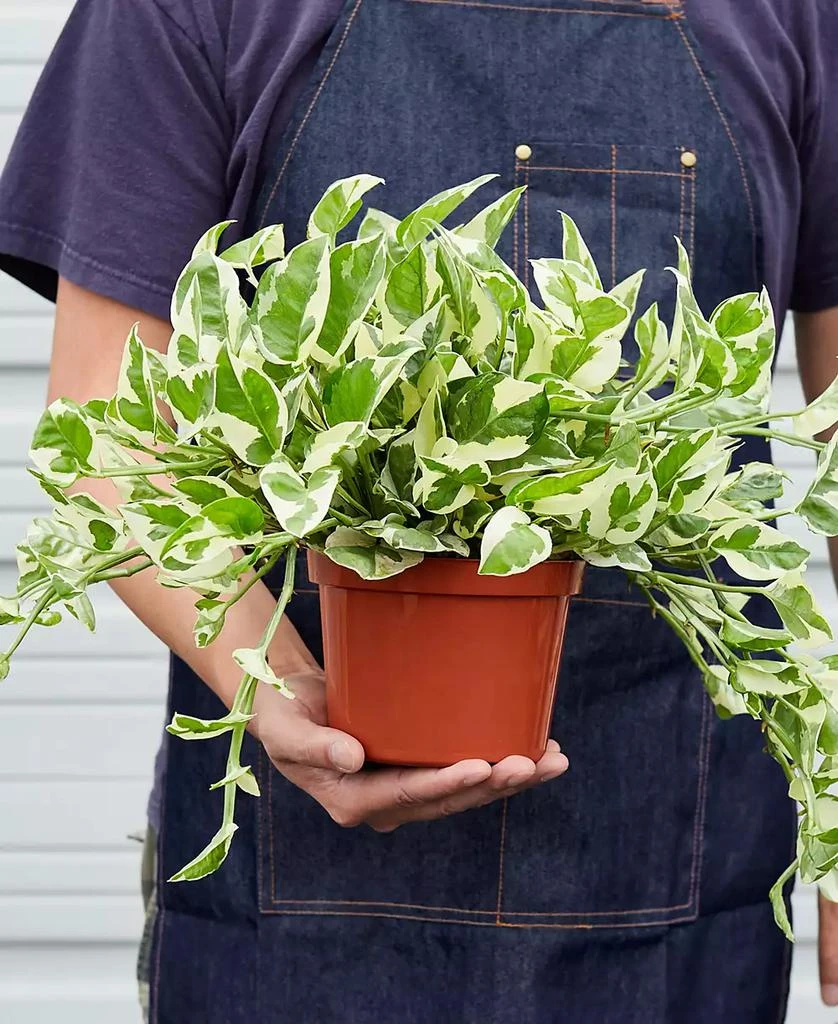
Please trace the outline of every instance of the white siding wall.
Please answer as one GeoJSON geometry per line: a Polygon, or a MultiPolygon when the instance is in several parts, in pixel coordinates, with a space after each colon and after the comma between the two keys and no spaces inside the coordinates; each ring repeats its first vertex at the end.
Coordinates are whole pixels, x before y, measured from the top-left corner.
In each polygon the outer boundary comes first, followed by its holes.
{"type": "MultiPolygon", "coordinates": [[[[125,837],[142,828],[152,758],[160,730],[165,686],[165,661],[158,644],[107,593],[98,599],[100,630],[93,638],[75,624],[38,634],[17,659],[13,675],[0,691],[0,1020],[23,1024],[137,1024],[133,981],[133,959],[142,919],[137,891],[138,847],[125,837]]],[[[26,445],[43,403],[51,324],[50,307],[7,278],[0,279],[0,593],[10,593],[14,582],[13,550],[30,516],[43,508],[42,498],[24,472],[26,445]]],[[[0,166],[4,161],[29,94],[71,3],[46,0],[0,0],[0,166]]],[[[790,1024],[826,1024],[835,1018],[819,1005],[814,951],[815,921],[813,894],[802,891],[797,900],[798,936],[790,1024]]],[[[792,359],[791,338],[786,339],[779,380],[778,406],[792,408],[801,400],[792,359]]],[[[838,625],[838,607],[826,565],[824,544],[816,539],[815,580],[832,622],[838,625]]],[[[797,475],[810,460],[782,453],[780,464],[797,475]]]]}

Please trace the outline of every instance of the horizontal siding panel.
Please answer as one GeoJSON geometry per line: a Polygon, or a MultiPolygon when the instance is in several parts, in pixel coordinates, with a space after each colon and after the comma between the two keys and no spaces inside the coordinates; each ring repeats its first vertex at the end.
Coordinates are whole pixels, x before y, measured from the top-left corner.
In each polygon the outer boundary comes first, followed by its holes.
{"type": "MultiPolygon", "coordinates": [[[[27,637],[16,656],[16,661],[33,657],[59,659],[67,657],[78,658],[113,657],[117,656],[140,657],[159,655],[164,649],[162,643],[124,606],[116,610],[98,609],[98,631],[92,634],[83,626],[74,620],[49,628],[34,628],[27,637]]],[[[0,630],[0,643],[5,647],[12,637],[8,626],[0,630]]],[[[14,686],[14,665],[6,685],[14,686]]],[[[0,593],[12,593],[8,588],[0,593]]]]}
{"type": "Polygon", "coordinates": [[[32,781],[2,781],[0,792],[0,853],[76,852],[83,851],[127,853],[137,844],[127,837],[146,829],[146,807],[152,779],[153,750],[146,750],[146,777],[118,783],[92,780],[61,780],[48,783],[32,781]]]}
{"type": "Polygon", "coordinates": [[[59,2],[18,3],[0,5],[0,62],[45,62],[58,37],[72,7],[72,1],[59,2]]]}
{"type": "Polygon", "coordinates": [[[133,842],[133,849],[127,849],[123,852],[58,852],[28,853],[0,852],[0,897],[5,895],[60,896],[85,895],[89,897],[137,894],[139,887],[142,848],[140,842],[133,842]]]}
{"type": "Polygon", "coordinates": [[[165,704],[168,680],[168,658],[162,653],[158,656],[146,658],[88,658],[58,664],[55,659],[37,658],[23,658],[14,661],[8,684],[0,688],[0,723],[7,708],[16,703],[32,707],[43,704],[148,704],[161,709],[165,704]]]}
{"type": "Polygon", "coordinates": [[[41,67],[38,62],[0,65],[0,113],[14,113],[19,115],[25,108],[33,91],[41,71],[41,67]]]}
{"type": "Polygon", "coordinates": [[[32,367],[46,369],[49,362],[52,344],[53,317],[49,316],[12,316],[0,318],[0,369],[12,367],[32,367]]]}
{"type": "MultiPolygon", "coordinates": [[[[35,714],[28,708],[13,705],[4,708],[0,722],[0,779],[72,778],[81,780],[101,778],[129,780],[147,778],[150,762],[159,744],[164,715],[161,708],[144,706],[79,707],[72,705],[40,707],[35,714]]],[[[6,824],[0,823],[0,836],[6,824]]]]}
{"type": "MultiPolygon", "coordinates": [[[[50,315],[54,307],[52,303],[7,274],[3,274],[0,278],[0,310],[5,315],[24,314],[29,315],[33,314],[50,315]]],[[[0,88],[2,88],[2,74],[0,74],[0,88]]],[[[4,70],[0,66],[0,73],[4,70]]]]}
{"type": "Polygon", "coordinates": [[[143,913],[141,899],[136,895],[112,895],[93,899],[83,896],[45,897],[17,896],[0,896],[0,942],[18,943],[56,942],[133,941],[143,930],[143,913]]]}

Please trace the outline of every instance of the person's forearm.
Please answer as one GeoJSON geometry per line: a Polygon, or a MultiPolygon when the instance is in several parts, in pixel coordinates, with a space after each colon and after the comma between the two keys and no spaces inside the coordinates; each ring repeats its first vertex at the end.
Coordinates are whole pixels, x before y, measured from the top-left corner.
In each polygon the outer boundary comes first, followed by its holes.
{"type": "MultiPolygon", "coordinates": [[[[124,340],[132,324],[138,320],[144,342],[159,351],[165,351],[171,332],[170,324],[80,288],[63,279],[59,283],[48,401],[62,396],[83,403],[93,398],[108,398],[115,392],[124,340]]],[[[156,570],[150,569],[110,583],[129,608],[173,651],[187,663],[227,705],[232,703],[241,673],[231,656],[234,649],[258,645],[276,603],[264,583],[258,581],[238,603],[231,608],[221,635],[207,649],[196,648],[193,635],[198,595],[191,590],[163,587],[156,582],[156,570]]],[[[283,619],[270,650],[270,660],[279,674],[308,670],[316,664],[291,624],[283,619]]],[[[75,488],[86,491],[111,508],[120,503],[120,496],[110,480],[85,480],[75,488]]]]}
{"type": "MultiPolygon", "coordinates": [[[[798,363],[802,387],[806,401],[810,402],[820,395],[838,374],[838,307],[813,314],[798,314],[795,318],[795,334],[798,363]]],[[[830,560],[834,577],[838,582],[838,537],[829,537],[828,542],[830,560]]],[[[823,441],[829,439],[835,431],[831,427],[820,436],[823,441]]]]}

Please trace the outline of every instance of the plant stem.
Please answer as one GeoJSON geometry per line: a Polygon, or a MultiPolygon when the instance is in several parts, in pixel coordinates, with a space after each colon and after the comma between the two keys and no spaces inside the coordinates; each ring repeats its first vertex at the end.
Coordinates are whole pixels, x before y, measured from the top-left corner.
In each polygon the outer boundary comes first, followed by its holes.
{"type": "Polygon", "coordinates": [[[699,587],[721,592],[726,592],[756,594],[763,594],[763,588],[757,587],[725,585],[715,581],[704,580],[697,577],[688,576],[665,572],[657,571],[654,575],[676,583],[699,587]]]}
{"type": "Polygon", "coordinates": [[[208,468],[218,463],[218,456],[210,458],[186,462],[164,462],[140,464],[136,466],[114,467],[85,475],[89,479],[103,479],[121,477],[138,477],[182,471],[191,471],[208,468]]]}
{"type": "Polygon", "coordinates": [[[819,452],[825,447],[824,443],[768,429],[752,427],[744,428],[738,428],[725,424],[725,433],[763,437],[784,442],[792,446],[805,447],[819,452]]]}
{"type": "Polygon", "coordinates": [[[115,569],[96,574],[89,578],[88,582],[93,583],[105,582],[113,579],[130,577],[153,566],[153,562],[150,558],[132,567],[120,569],[115,569]]]}
{"type": "MultiPolygon", "coordinates": [[[[271,617],[260,642],[260,649],[266,651],[278,627],[293,593],[295,578],[297,545],[293,544],[286,549],[286,563],[283,587],[271,617]]],[[[242,677],[231,710],[251,716],[259,682],[256,678],[246,672],[242,677]]],[[[240,767],[240,755],[247,723],[241,723],[233,727],[225,774],[230,775],[240,767]]],[[[238,784],[233,780],[224,786],[224,799],[222,829],[233,822],[238,784]]]]}
{"type": "Polygon", "coordinates": [[[36,604],[22,625],[16,637],[8,649],[4,652],[4,658],[8,661],[19,646],[39,616],[57,596],[54,587],[50,587],[36,604]]]}
{"type": "Polygon", "coordinates": [[[342,485],[338,485],[336,489],[337,494],[357,511],[366,517],[370,516],[368,510],[349,493],[342,485]]]}

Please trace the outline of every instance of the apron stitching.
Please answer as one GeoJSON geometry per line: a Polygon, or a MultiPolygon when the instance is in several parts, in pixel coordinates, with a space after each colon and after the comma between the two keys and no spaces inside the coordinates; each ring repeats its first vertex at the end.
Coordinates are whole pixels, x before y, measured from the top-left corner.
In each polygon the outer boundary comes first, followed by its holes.
{"type": "MultiPolygon", "coordinates": [[[[513,265],[517,274],[520,276],[521,272],[521,268],[519,262],[519,226],[522,213],[522,203],[516,210],[513,227],[513,265]]],[[[516,160],[514,172],[514,188],[519,186],[520,165],[516,160]]]]}
{"type": "Polygon", "coordinates": [[[692,922],[697,918],[695,914],[673,918],[666,921],[649,921],[648,922],[576,924],[515,922],[502,921],[498,923],[492,921],[460,920],[456,918],[433,918],[411,915],[350,911],[308,910],[267,910],[266,914],[293,916],[324,916],[381,918],[393,920],[401,920],[437,924],[457,924],[478,927],[521,929],[590,930],[622,927],[635,928],[661,927],[684,922],[692,922]]]}
{"type": "Polygon", "coordinates": [[[686,181],[687,175],[681,172],[680,179],[679,227],[678,236],[683,245],[684,242],[684,227],[686,194],[686,181]]]}
{"type": "Polygon", "coordinates": [[[335,52],[292,140],[289,148],[270,193],[259,217],[259,223],[263,223],[268,210],[272,203],[302,134],[341,53],[363,0],[356,0],[335,52]]]}
{"type": "MultiPolygon", "coordinates": [[[[562,166],[534,165],[527,170],[540,171],[584,173],[593,173],[615,175],[637,175],[683,177],[682,172],[638,169],[581,167],[562,166]]],[[[411,0],[411,2],[419,2],[419,0],[411,0]]]]}
{"type": "Polygon", "coordinates": [[[529,220],[529,210],[530,206],[529,199],[530,169],[528,164],[524,169],[524,181],[526,188],[524,195],[524,279],[525,287],[529,290],[530,283],[529,220]]]}
{"type": "Polygon", "coordinates": [[[617,146],[612,144],[611,149],[611,286],[613,289],[616,285],[616,276],[617,258],[616,254],[617,218],[616,192],[617,176],[617,146]]]}
{"type": "Polygon", "coordinates": [[[505,798],[503,802],[500,836],[499,865],[497,894],[496,917],[495,923],[500,926],[501,922],[501,918],[503,895],[504,867],[504,861],[506,830],[508,803],[508,798],[505,798]]]}
{"type": "Polygon", "coordinates": [[[709,727],[708,702],[705,698],[702,702],[702,711],[699,744],[699,773],[696,805],[694,817],[692,856],[692,862],[690,878],[690,903],[695,902],[698,911],[698,896],[703,847],[702,839],[704,822],[706,781],[709,764],[709,752],[711,732],[709,727]]]}
{"type": "MultiPolygon", "coordinates": [[[[425,910],[433,912],[441,911],[480,917],[497,917],[497,910],[483,910],[443,905],[430,905],[382,900],[298,899],[275,899],[274,903],[279,906],[308,906],[312,907],[331,906],[360,906],[384,908],[389,907],[406,909],[425,910]]],[[[526,911],[504,911],[502,917],[542,918],[605,917],[623,917],[638,916],[686,909],[692,906],[691,901],[670,906],[600,911],[552,911],[548,912],[526,911]]]]}
{"type": "MultiPolygon", "coordinates": [[[[271,880],[271,902],[277,903],[276,888],[276,876],[274,846],[274,824],[273,815],[271,815],[271,823],[269,847],[269,857],[271,880]]],[[[273,807],[273,773],[269,766],[268,775],[268,790],[269,808],[273,807]]]]}
{"type": "Polygon", "coordinates": [[[754,277],[759,278],[756,248],[756,220],[753,199],[743,158],[738,143],[727,118],[692,45],[682,25],[678,23],[682,18],[673,19],[677,31],[702,81],[710,99],[719,117],[730,143],[739,168],[744,189],[752,236],[752,254],[754,277]]]}
{"type": "Polygon", "coordinates": [[[696,210],[697,174],[694,168],[690,174],[691,184],[691,207],[690,230],[690,244],[689,249],[691,266],[694,262],[695,246],[696,210]]]}
{"type": "MultiPolygon", "coordinates": [[[[258,904],[260,912],[263,908],[264,873],[262,852],[264,848],[263,837],[263,805],[261,796],[256,815],[257,840],[256,861],[258,904]]],[[[260,792],[265,785],[265,777],[264,766],[265,752],[264,748],[260,743],[257,757],[256,770],[260,792]]]]}
{"type": "Polygon", "coordinates": [[[404,0],[404,2],[418,4],[506,10],[512,12],[555,14],[575,14],[595,16],[609,16],[639,18],[650,18],[660,20],[679,20],[684,17],[680,10],[673,7],[668,14],[662,14],[645,11],[592,10],[569,8],[549,8],[534,6],[514,6],[510,4],[495,2],[483,2],[483,0],[404,0]]]}

